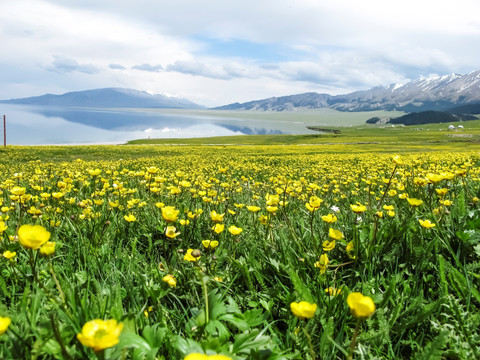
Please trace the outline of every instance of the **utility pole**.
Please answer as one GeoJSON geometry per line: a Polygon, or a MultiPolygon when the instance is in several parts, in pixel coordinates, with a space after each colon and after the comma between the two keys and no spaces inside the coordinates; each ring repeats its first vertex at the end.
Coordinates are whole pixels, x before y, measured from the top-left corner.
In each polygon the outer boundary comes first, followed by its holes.
{"type": "Polygon", "coordinates": [[[3,115],[3,121],[4,137],[4,147],[6,147],[6,115],[3,115]]]}

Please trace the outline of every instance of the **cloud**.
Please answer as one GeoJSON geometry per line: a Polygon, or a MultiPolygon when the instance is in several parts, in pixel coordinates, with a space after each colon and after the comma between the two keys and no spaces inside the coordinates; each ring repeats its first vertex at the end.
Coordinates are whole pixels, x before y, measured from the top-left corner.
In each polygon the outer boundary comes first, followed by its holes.
{"type": "Polygon", "coordinates": [[[126,66],[125,68],[124,66],[120,64],[115,64],[113,63],[109,65],[109,68],[115,70],[126,70],[126,66]]]}
{"type": "Polygon", "coordinates": [[[95,66],[91,64],[79,64],[76,60],[72,59],[62,56],[55,56],[54,54],[54,59],[51,63],[47,68],[48,70],[63,73],[67,73],[76,71],[87,74],[95,74],[99,72],[99,69],[95,66]]]}
{"type": "Polygon", "coordinates": [[[152,72],[157,72],[162,70],[163,68],[163,66],[159,64],[157,65],[152,65],[145,63],[144,64],[132,66],[132,69],[143,71],[152,72]]]}

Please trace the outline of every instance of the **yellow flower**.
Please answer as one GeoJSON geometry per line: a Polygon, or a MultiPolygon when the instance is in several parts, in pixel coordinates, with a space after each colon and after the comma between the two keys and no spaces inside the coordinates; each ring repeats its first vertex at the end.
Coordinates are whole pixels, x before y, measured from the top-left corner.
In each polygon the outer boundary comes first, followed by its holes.
{"type": "Polygon", "coordinates": [[[212,229],[215,233],[219,234],[224,231],[225,224],[224,226],[224,224],[216,223],[212,228],[212,229]]]}
{"type": "Polygon", "coordinates": [[[321,254],[319,261],[318,261],[313,265],[316,267],[320,269],[320,274],[324,274],[327,268],[329,261],[327,254],[321,254]]]}
{"type": "Polygon", "coordinates": [[[26,187],[14,186],[10,191],[13,195],[18,196],[24,195],[26,192],[26,187]]]}
{"type": "Polygon", "coordinates": [[[177,210],[172,206],[166,206],[161,208],[161,211],[163,219],[168,222],[173,222],[177,220],[178,218],[179,210],[177,210]]]}
{"type": "Polygon", "coordinates": [[[278,194],[276,195],[267,194],[266,197],[266,205],[269,206],[275,206],[279,204],[280,199],[278,194]]]}
{"type": "Polygon", "coordinates": [[[4,258],[8,259],[12,259],[16,256],[16,252],[12,252],[8,250],[4,252],[2,253],[4,254],[2,254],[4,258]]]}
{"type": "Polygon", "coordinates": [[[329,215],[325,215],[321,217],[322,220],[328,223],[333,223],[337,221],[337,217],[333,214],[327,214],[329,215]]]}
{"type": "Polygon", "coordinates": [[[162,281],[167,283],[170,287],[176,287],[177,283],[177,280],[173,275],[169,274],[162,278],[162,281]]]}
{"type": "Polygon", "coordinates": [[[351,204],[350,206],[352,211],[354,211],[356,213],[361,213],[365,212],[367,208],[363,205],[359,203],[358,203],[355,205],[351,204]]]}
{"type": "Polygon", "coordinates": [[[194,262],[198,260],[201,256],[200,250],[188,249],[186,254],[184,255],[184,259],[185,261],[194,262]]]}
{"type": "Polygon", "coordinates": [[[236,236],[240,235],[240,233],[244,230],[241,228],[237,227],[233,225],[231,225],[228,229],[228,230],[232,235],[236,236]]]}
{"type": "Polygon", "coordinates": [[[217,213],[215,210],[212,210],[210,214],[211,216],[211,220],[214,222],[222,222],[225,214],[224,213],[222,214],[217,213]]]}
{"type": "Polygon", "coordinates": [[[247,210],[251,211],[252,212],[259,212],[257,211],[261,210],[261,208],[257,206],[253,206],[253,205],[251,206],[246,206],[247,210]]]}
{"type": "Polygon", "coordinates": [[[124,215],[124,219],[128,222],[133,222],[137,219],[136,218],[133,214],[127,214],[129,215],[124,215]]]}
{"type": "Polygon", "coordinates": [[[18,235],[20,243],[26,248],[37,249],[49,240],[51,234],[44,227],[40,225],[22,225],[18,230],[18,235]]]}
{"type": "Polygon", "coordinates": [[[7,330],[11,322],[11,319],[7,317],[0,317],[0,335],[4,334],[7,330]]]}
{"type": "Polygon", "coordinates": [[[445,206],[451,206],[453,203],[453,201],[447,199],[445,200],[440,200],[440,204],[444,205],[445,206]]]}
{"type": "Polygon", "coordinates": [[[317,308],[317,304],[312,304],[308,302],[304,301],[302,301],[298,303],[293,301],[290,305],[292,313],[299,318],[302,319],[308,318],[308,319],[312,318],[315,314],[317,308]]]}
{"type": "Polygon", "coordinates": [[[437,194],[441,197],[442,197],[446,195],[449,189],[445,188],[441,188],[439,189],[435,189],[437,194]]]}
{"type": "Polygon", "coordinates": [[[211,355],[207,355],[198,353],[191,353],[184,358],[184,360],[232,360],[232,358],[228,356],[220,354],[211,355]]]}
{"type": "Polygon", "coordinates": [[[326,240],[326,241],[323,242],[322,245],[324,251],[330,251],[334,249],[335,247],[335,240],[331,241],[326,240]]]}
{"type": "Polygon", "coordinates": [[[85,346],[93,348],[93,350],[97,352],[116,345],[119,341],[119,336],[123,328],[123,323],[117,324],[117,320],[108,320],[94,319],[84,324],[81,333],[77,334],[77,339],[85,346]]]}
{"type": "Polygon", "coordinates": [[[430,183],[437,183],[443,180],[445,178],[441,175],[430,173],[428,173],[427,176],[426,176],[430,183]]]}
{"type": "Polygon", "coordinates": [[[1,234],[8,228],[3,221],[0,221],[0,234],[1,234]]]}
{"type": "Polygon", "coordinates": [[[269,220],[268,216],[264,215],[260,215],[259,218],[260,223],[263,225],[268,225],[268,220],[269,220]]]}
{"type": "Polygon", "coordinates": [[[40,253],[45,256],[49,256],[55,253],[55,242],[51,242],[49,241],[40,247],[40,253]]]}
{"type": "Polygon", "coordinates": [[[436,226],[436,224],[431,222],[431,221],[427,219],[428,220],[425,220],[419,219],[419,222],[421,226],[428,229],[436,226]]]}
{"type": "Polygon", "coordinates": [[[319,209],[323,200],[314,195],[310,197],[309,202],[305,204],[305,205],[310,212],[313,212],[319,209]]]}
{"type": "Polygon", "coordinates": [[[56,198],[54,199],[59,199],[64,196],[64,193],[62,192],[53,192],[52,195],[52,197],[56,198]]]}
{"type": "Polygon", "coordinates": [[[272,212],[272,213],[277,211],[278,209],[278,207],[276,206],[267,206],[266,209],[268,212],[272,212]]]}
{"type": "Polygon", "coordinates": [[[331,228],[329,228],[329,237],[335,240],[339,240],[344,239],[344,235],[341,231],[331,228]]]}
{"type": "Polygon", "coordinates": [[[402,165],[404,162],[400,155],[397,155],[393,157],[392,161],[397,165],[402,165]]]}
{"type": "Polygon", "coordinates": [[[383,211],[378,211],[375,213],[375,217],[376,216],[379,218],[383,218],[383,211]]]}
{"type": "Polygon", "coordinates": [[[350,257],[348,258],[355,259],[354,251],[354,247],[353,242],[349,242],[346,247],[346,251],[348,256],[350,257]]]}
{"type": "Polygon", "coordinates": [[[172,239],[180,235],[180,232],[176,232],[176,228],[173,226],[167,226],[165,233],[165,234],[168,238],[172,238],[172,239]]]}
{"type": "Polygon", "coordinates": [[[212,249],[216,248],[219,244],[219,242],[215,240],[204,240],[203,239],[202,244],[206,249],[212,249]]]}
{"type": "Polygon", "coordinates": [[[411,198],[407,198],[408,203],[413,207],[417,207],[421,205],[422,203],[423,205],[423,201],[419,199],[411,198]]]}
{"type": "Polygon", "coordinates": [[[328,287],[330,288],[326,288],[325,291],[328,295],[333,296],[339,295],[342,291],[341,289],[332,287],[328,287]]]}
{"type": "Polygon", "coordinates": [[[347,299],[347,303],[350,308],[352,313],[354,317],[361,318],[367,318],[371,316],[375,311],[375,305],[373,301],[370,297],[364,295],[358,292],[353,292],[348,295],[347,299]]]}

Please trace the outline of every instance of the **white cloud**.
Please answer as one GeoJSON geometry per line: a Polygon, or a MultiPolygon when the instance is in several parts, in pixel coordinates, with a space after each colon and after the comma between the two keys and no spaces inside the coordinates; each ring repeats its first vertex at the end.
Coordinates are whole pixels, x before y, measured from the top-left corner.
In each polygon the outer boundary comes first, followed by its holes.
{"type": "Polygon", "coordinates": [[[284,95],[308,91],[328,92],[335,94],[408,80],[423,74],[464,73],[478,69],[480,33],[480,3],[476,0],[458,0],[454,3],[444,0],[405,0],[397,3],[380,0],[339,0],[335,1],[301,0],[245,0],[241,2],[221,0],[179,0],[167,2],[155,0],[88,0],[76,1],[54,0],[3,0],[0,4],[0,36],[2,40],[2,55],[0,59],[0,76],[6,83],[0,91],[0,99],[99,87],[118,86],[152,90],[179,95],[210,106],[264,97],[284,95]],[[254,48],[282,48],[282,59],[255,57],[248,52],[234,55],[209,53],[208,38],[215,39],[221,47],[221,40],[235,39],[256,44],[254,48]]]}

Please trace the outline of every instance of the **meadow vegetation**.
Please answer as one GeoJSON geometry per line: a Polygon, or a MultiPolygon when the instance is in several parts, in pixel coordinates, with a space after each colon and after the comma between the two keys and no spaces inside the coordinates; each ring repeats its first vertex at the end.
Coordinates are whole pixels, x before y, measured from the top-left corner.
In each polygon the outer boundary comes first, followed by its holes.
{"type": "MultiPolygon", "coordinates": [[[[403,141],[384,140],[375,134],[374,141],[341,139],[341,135],[327,135],[323,145],[187,146],[150,146],[8,147],[0,149],[0,359],[264,359],[480,359],[480,154],[470,146],[478,139],[475,133],[454,143],[432,138],[429,144],[412,142],[406,134],[403,141]]],[[[302,145],[309,139],[297,138],[302,145]]]]}

